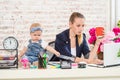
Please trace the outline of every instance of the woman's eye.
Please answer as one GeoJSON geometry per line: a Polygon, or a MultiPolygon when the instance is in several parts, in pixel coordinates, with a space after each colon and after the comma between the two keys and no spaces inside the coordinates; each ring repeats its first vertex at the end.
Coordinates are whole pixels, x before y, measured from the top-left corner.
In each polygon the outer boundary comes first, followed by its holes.
{"type": "Polygon", "coordinates": [[[83,28],[85,25],[82,25],[83,28]]]}

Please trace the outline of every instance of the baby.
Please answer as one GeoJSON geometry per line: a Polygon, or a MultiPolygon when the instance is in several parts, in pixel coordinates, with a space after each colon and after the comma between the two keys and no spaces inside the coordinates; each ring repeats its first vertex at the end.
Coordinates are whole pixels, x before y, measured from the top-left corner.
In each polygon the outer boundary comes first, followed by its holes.
{"type": "Polygon", "coordinates": [[[19,60],[22,58],[27,58],[30,63],[33,63],[34,61],[38,61],[38,56],[41,52],[45,50],[45,49],[49,51],[57,56],[58,56],[61,54],[55,50],[55,49],[51,47],[43,40],[42,41],[41,35],[42,37],[42,29],[40,28],[40,24],[38,23],[33,23],[30,28],[30,34],[31,38],[28,43],[26,43],[23,49],[20,53],[18,57],[18,61],[19,60]]]}

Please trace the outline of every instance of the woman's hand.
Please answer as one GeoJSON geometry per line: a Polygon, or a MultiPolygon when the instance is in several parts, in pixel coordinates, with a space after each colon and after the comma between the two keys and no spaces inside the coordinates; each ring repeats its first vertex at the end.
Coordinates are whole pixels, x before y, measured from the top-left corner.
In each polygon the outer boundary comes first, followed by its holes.
{"type": "Polygon", "coordinates": [[[75,63],[78,63],[82,61],[82,58],[76,57],[75,59],[75,63]]]}
{"type": "Polygon", "coordinates": [[[91,64],[103,64],[103,60],[98,59],[94,59],[90,60],[89,58],[88,63],[91,64]]]}
{"type": "Polygon", "coordinates": [[[98,45],[102,42],[102,38],[103,40],[105,33],[103,29],[102,35],[104,35],[100,37],[98,36],[97,35],[97,39],[95,44],[98,45]]]}
{"type": "Polygon", "coordinates": [[[88,63],[88,59],[86,59],[82,57],[83,58],[76,57],[75,60],[76,63],[83,62],[84,62],[88,63]]]}
{"type": "Polygon", "coordinates": [[[94,62],[94,64],[103,64],[103,60],[97,59],[95,59],[94,62]]]}
{"type": "Polygon", "coordinates": [[[98,45],[99,46],[102,41],[104,37],[99,37],[101,38],[97,38],[95,45],[98,45]]]}

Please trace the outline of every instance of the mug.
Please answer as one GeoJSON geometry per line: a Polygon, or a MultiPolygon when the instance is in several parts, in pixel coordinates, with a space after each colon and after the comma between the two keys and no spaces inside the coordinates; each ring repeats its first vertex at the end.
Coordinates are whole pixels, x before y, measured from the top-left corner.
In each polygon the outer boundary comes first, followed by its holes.
{"type": "Polygon", "coordinates": [[[103,37],[104,33],[104,28],[102,27],[96,27],[96,31],[95,29],[96,35],[98,37],[103,37]]]}
{"type": "Polygon", "coordinates": [[[38,69],[46,69],[47,67],[47,58],[45,57],[38,56],[38,69]]]}

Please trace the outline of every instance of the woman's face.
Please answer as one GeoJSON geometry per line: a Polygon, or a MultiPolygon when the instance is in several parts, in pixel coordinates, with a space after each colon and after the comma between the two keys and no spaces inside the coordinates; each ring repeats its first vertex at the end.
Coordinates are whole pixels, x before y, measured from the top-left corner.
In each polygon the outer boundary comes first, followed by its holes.
{"type": "Polygon", "coordinates": [[[31,37],[31,38],[33,41],[37,41],[41,39],[42,33],[41,31],[37,31],[30,33],[31,37]]]}
{"type": "Polygon", "coordinates": [[[83,18],[75,18],[73,23],[70,22],[69,26],[70,24],[70,27],[74,33],[76,35],[80,35],[84,29],[85,23],[85,19],[83,18]]]}

